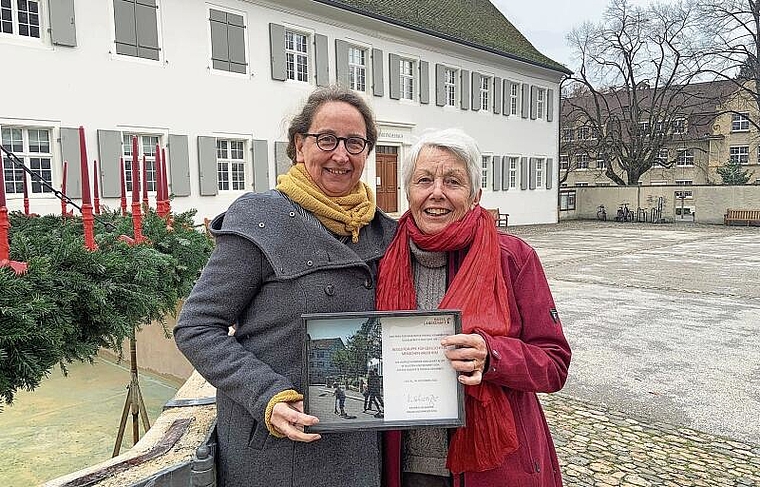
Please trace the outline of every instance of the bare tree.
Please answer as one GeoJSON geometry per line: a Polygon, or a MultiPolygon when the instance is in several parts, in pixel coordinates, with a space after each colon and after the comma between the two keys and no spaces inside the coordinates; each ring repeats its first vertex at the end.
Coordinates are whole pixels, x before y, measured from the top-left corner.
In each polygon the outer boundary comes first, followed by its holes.
{"type": "Polygon", "coordinates": [[[619,185],[636,185],[643,174],[655,165],[670,167],[674,161],[660,159],[660,150],[675,139],[684,141],[698,133],[696,124],[712,124],[703,114],[714,112],[714,92],[703,85],[691,85],[699,66],[698,51],[691,41],[698,25],[698,10],[691,2],[680,2],[669,5],[656,5],[644,8],[631,5],[628,0],[611,0],[600,24],[587,23],[572,31],[568,39],[580,62],[574,74],[568,77],[561,108],[565,127],[580,128],[583,136],[575,138],[571,150],[589,155],[589,160],[600,160],[604,175],[619,185]]]}

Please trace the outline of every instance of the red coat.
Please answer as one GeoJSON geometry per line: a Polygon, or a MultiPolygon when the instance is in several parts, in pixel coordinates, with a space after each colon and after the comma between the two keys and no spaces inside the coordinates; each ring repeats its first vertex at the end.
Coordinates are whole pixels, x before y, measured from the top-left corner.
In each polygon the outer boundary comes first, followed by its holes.
{"type": "Polygon", "coordinates": [[[489,349],[489,365],[482,379],[503,386],[513,411],[519,444],[518,450],[507,456],[502,466],[485,472],[468,472],[464,474],[464,487],[562,487],[562,481],[554,444],[536,393],[541,392],[556,392],[562,388],[567,376],[571,355],[541,263],[534,249],[518,237],[500,233],[501,263],[508,289],[510,312],[510,329],[507,336],[492,337],[481,331],[489,349]]]}

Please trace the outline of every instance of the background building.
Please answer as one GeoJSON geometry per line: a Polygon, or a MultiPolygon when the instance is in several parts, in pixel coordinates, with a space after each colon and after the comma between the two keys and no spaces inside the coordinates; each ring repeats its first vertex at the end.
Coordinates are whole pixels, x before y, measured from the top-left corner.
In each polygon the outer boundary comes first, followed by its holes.
{"type": "MultiPolygon", "coordinates": [[[[118,207],[120,155],[127,161],[127,186],[131,188],[131,136],[137,135],[147,161],[149,189],[153,197],[155,143],[168,147],[170,189],[175,209],[199,208],[199,217],[214,217],[245,191],[270,189],[290,163],[285,156],[286,122],[314,87],[338,82],[359,91],[374,108],[380,129],[377,148],[367,163],[363,179],[377,189],[379,205],[390,213],[407,209],[399,169],[414,136],[429,128],[459,127],[476,137],[483,153],[483,205],[508,211],[513,224],[556,222],[556,186],[558,81],[567,69],[539,53],[488,0],[377,2],[367,0],[265,1],[220,0],[213,3],[183,0],[27,0],[1,4],[0,58],[8,69],[3,77],[0,127],[4,143],[57,188],[61,186],[63,160],[69,160],[68,185],[71,197],[80,196],[78,125],[86,127],[88,157],[100,160],[100,186],[107,206],[118,207]]],[[[57,199],[29,179],[32,212],[45,213],[60,211],[57,199]]],[[[21,173],[5,166],[10,209],[20,209],[21,173]]]]}

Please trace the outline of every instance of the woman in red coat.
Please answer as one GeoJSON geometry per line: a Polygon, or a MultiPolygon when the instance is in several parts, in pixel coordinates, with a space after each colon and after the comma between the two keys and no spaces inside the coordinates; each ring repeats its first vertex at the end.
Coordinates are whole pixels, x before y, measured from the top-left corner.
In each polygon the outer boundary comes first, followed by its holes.
{"type": "Polygon", "coordinates": [[[474,140],[458,129],[426,133],[411,150],[403,173],[410,209],[400,218],[398,231],[380,264],[376,306],[382,310],[413,309],[462,309],[463,333],[442,339],[447,356],[465,387],[466,427],[450,431],[431,428],[385,433],[384,483],[386,487],[534,487],[557,487],[563,484],[554,446],[536,392],[558,392],[565,384],[571,355],[546,278],[536,252],[520,238],[498,233],[491,215],[480,207],[481,155],[474,140]]]}

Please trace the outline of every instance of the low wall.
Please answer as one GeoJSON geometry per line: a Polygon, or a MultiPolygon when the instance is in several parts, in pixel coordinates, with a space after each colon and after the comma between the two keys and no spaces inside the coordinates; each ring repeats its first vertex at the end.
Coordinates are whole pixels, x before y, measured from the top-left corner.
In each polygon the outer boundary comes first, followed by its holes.
{"type": "Polygon", "coordinates": [[[728,208],[749,209],[760,209],[760,185],[730,186],[686,186],[669,185],[665,186],[627,186],[562,188],[561,191],[575,191],[575,210],[560,210],[560,220],[573,219],[596,219],[599,205],[605,205],[608,220],[613,219],[621,203],[628,203],[629,209],[635,213],[638,208],[643,208],[650,216],[651,209],[657,207],[658,199],[662,198],[662,218],[669,222],[685,219],[699,223],[714,224],[723,224],[723,216],[728,208]],[[676,192],[685,192],[688,196],[682,199],[676,197],[676,192]],[[684,217],[680,217],[682,206],[684,217]]]}

